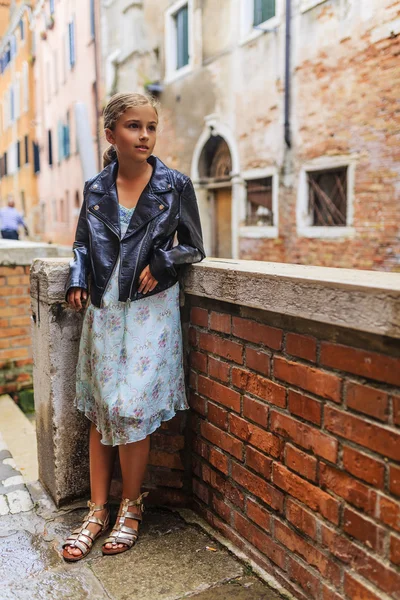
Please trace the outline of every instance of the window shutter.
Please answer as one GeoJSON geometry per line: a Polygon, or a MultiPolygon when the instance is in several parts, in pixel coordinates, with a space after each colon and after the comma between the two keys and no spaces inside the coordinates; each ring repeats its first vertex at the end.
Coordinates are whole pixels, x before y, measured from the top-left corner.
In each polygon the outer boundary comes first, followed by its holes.
{"type": "Polygon", "coordinates": [[[26,165],[29,161],[29,140],[28,135],[25,135],[24,141],[25,145],[25,163],[26,165]]]}
{"type": "Polygon", "coordinates": [[[95,9],[94,0],[90,0],[90,23],[91,37],[94,38],[95,36],[95,9]]]}
{"type": "Polygon", "coordinates": [[[48,162],[50,166],[53,165],[53,160],[52,141],[52,131],[50,130],[48,130],[48,162]]]}
{"type": "Polygon", "coordinates": [[[73,19],[68,25],[69,33],[69,58],[70,66],[71,70],[74,67],[75,63],[75,23],[73,19]]]}
{"type": "Polygon", "coordinates": [[[188,35],[189,37],[188,24],[188,6],[186,5],[176,13],[176,24],[177,46],[177,64],[176,68],[179,69],[188,64],[189,62],[189,42],[188,35]]]}
{"type": "Polygon", "coordinates": [[[22,42],[24,39],[25,34],[24,29],[24,22],[22,18],[19,23],[20,33],[20,37],[22,42]]]}
{"type": "Polygon", "coordinates": [[[58,162],[60,163],[64,157],[63,153],[64,143],[63,136],[64,138],[63,126],[61,122],[59,120],[58,127],[58,162]]]}
{"type": "Polygon", "coordinates": [[[17,169],[20,169],[21,165],[21,146],[20,141],[17,141],[17,169]]]}

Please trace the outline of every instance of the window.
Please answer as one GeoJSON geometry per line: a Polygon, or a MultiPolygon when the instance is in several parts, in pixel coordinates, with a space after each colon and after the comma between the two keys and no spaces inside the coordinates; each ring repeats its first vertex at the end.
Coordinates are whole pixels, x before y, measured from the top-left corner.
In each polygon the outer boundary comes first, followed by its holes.
{"type": "Polygon", "coordinates": [[[21,41],[23,41],[25,37],[25,35],[24,22],[22,18],[19,23],[20,37],[21,41]]]}
{"type": "Polygon", "coordinates": [[[10,60],[11,60],[16,56],[17,52],[17,45],[16,36],[14,35],[12,35],[10,39],[10,60]]]}
{"type": "Polygon", "coordinates": [[[192,25],[192,8],[191,1],[177,0],[166,12],[166,21],[165,25],[166,37],[166,79],[170,80],[182,75],[189,71],[192,67],[192,61],[193,49],[192,47],[193,37],[191,29],[192,25]]]}
{"type": "Polygon", "coordinates": [[[273,226],[272,196],[272,177],[265,178],[251,180],[247,182],[247,198],[246,225],[254,226],[252,225],[260,226],[264,225],[273,226]]]}
{"type": "Polygon", "coordinates": [[[53,164],[53,160],[52,141],[52,131],[50,130],[48,130],[48,163],[51,167],[53,164]]]}
{"type": "Polygon", "coordinates": [[[49,0],[50,14],[53,15],[55,10],[54,4],[54,0],[49,0]]]}
{"type": "Polygon", "coordinates": [[[346,225],[347,205],[347,167],[322,171],[307,172],[309,200],[309,204],[308,208],[312,226],[341,226],[346,225]]]}
{"type": "Polygon", "coordinates": [[[29,139],[28,135],[25,135],[24,139],[25,151],[25,164],[29,163],[29,139]]]}
{"type": "Polygon", "coordinates": [[[272,18],[275,17],[276,12],[275,11],[275,0],[254,0],[254,10],[253,25],[255,26],[259,25],[272,18]]]}
{"type": "Polygon", "coordinates": [[[33,153],[34,167],[34,173],[36,174],[40,172],[40,157],[39,146],[36,142],[32,142],[33,153]]]}
{"type": "Polygon", "coordinates": [[[67,114],[67,122],[65,126],[64,124],[63,144],[64,142],[64,157],[68,158],[70,155],[70,122],[69,111],[67,114]]]}
{"type": "Polygon", "coordinates": [[[283,0],[240,0],[240,44],[244,44],[258,37],[264,33],[277,28],[280,23],[280,16],[283,4],[283,0]]]}
{"type": "Polygon", "coordinates": [[[17,169],[20,169],[21,165],[21,144],[19,140],[17,142],[17,169]]]}
{"type": "Polygon", "coordinates": [[[279,178],[278,173],[275,167],[264,169],[256,169],[244,172],[243,175],[246,191],[245,199],[244,220],[243,224],[240,228],[240,237],[260,238],[264,237],[269,238],[278,237],[278,208],[279,178]]]}
{"type": "Polygon", "coordinates": [[[66,124],[59,120],[58,127],[58,160],[59,164],[63,159],[70,157],[70,124],[69,111],[67,114],[66,124]]]}
{"type": "Polygon", "coordinates": [[[75,20],[73,19],[68,25],[68,29],[69,49],[69,62],[70,68],[71,70],[74,66],[76,61],[75,50],[75,20]]]}
{"type": "Polygon", "coordinates": [[[8,175],[8,171],[7,156],[7,152],[5,152],[3,156],[3,173],[6,177],[8,175]]]}
{"type": "Polygon", "coordinates": [[[90,33],[92,38],[96,37],[95,36],[95,5],[94,0],[90,0],[90,33]]]}
{"type": "Polygon", "coordinates": [[[300,173],[297,206],[297,228],[299,236],[308,237],[336,237],[352,235],[354,179],[355,175],[355,158],[347,156],[343,157],[320,157],[303,166],[300,173]]]}

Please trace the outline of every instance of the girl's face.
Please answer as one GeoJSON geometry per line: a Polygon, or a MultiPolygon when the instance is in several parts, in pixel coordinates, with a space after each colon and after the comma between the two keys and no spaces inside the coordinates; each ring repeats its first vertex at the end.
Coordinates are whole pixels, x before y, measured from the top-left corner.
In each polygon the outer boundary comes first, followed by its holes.
{"type": "Polygon", "coordinates": [[[124,159],[132,160],[136,162],[143,162],[152,154],[156,141],[156,131],[158,123],[157,115],[154,109],[151,105],[146,105],[127,109],[118,120],[115,126],[114,130],[105,129],[107,141],[115,147],[119,156],[124,159]]]}

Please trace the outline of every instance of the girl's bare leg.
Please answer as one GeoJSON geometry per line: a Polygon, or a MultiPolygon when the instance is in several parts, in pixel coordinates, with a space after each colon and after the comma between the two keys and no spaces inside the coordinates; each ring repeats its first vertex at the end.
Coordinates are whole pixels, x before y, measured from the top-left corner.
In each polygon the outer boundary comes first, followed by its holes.
{"type": "MultiPolygon", "coordinates": [[[[119,445],[119,456],[122,474],[122,481],[123,485],[122,492],[122,498],[128,498],[131,500],[135,500],[140,496],[142,483],[145,475],[148,461],[150,446],[150,435],[143,440],[124,445],[119,445]]],[[[126,519],[125,525],[137,530],[139,525],[137,521],[133,519],[126,519]]],[[[115,547],[122,548],[124,544],[113,544],[109,543],[105,545],[106,549],[115,547]]],[[[135,514],[140,514],[140,507],[133,506],[128,509],[135,514]]]]}
{"type": "MultiPolygon", "coordinates": [[[[91,422],[89,448],[90,470],[91,501],[98,505],[104,504],[108,498],[113,469],[117,448],[107,445],[101,443],[101,435],[96,429],[95,425],[91,422]]],[[[67,551],[74,556],[78,556],[82,553],[79,549],[68,546],[67,551]]],[[[107,509],[100,511],[96,511],[94,516],[100,519],[104,519],[107,514],[107,509]]],[[[98,533],[100,526],[96,524],[90,523],[87,528],[94,533],[98,533]]]]}

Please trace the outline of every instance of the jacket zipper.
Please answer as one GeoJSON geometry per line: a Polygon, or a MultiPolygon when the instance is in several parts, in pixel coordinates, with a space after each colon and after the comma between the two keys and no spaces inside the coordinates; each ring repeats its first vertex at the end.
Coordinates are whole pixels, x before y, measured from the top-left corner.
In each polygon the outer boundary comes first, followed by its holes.
{"type": "Polygon", "coordinates": [[[150,224],[150,221],[147,226],[146,231],[141,242],[139,247],[137,259],[133,276],[129,293],[128,301],[131,301],[131,297],[133,286],[135,280],[137,269],[138,264],[140,256],[140,254],[143,244],[148,232],[150,224]]]}

